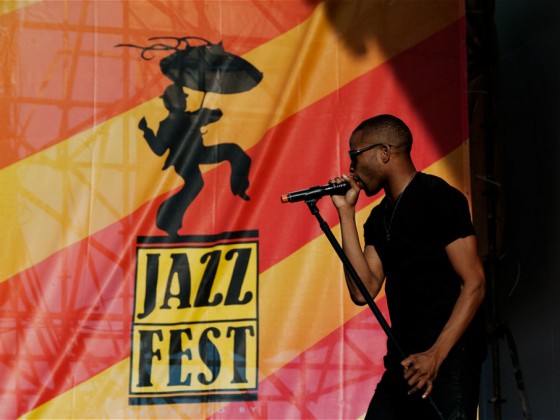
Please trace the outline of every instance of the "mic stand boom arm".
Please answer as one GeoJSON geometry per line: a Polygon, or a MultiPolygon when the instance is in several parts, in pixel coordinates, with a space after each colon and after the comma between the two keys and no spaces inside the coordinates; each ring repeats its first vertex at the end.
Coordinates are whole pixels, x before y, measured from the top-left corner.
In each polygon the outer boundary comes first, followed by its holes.
{"type": "MultiPolygon", "coordinates": [[[[316,204],[317,199],[305,200],[310,211],[317,219],[320,227],[325,234],[334,249],[342,262],[345,270],[357,287],[387,336],[397,350],[401,359],[406,358],[406,355],[392,333],[389,325],[368,291],[364,284],[344,252],[341,246],[336,239],[329,226],[322,217],[316,204]]],[[[429,395],[428,400],[436,412],[440,419],[444,419],[444,417],[431,397],[429,395]]]]}

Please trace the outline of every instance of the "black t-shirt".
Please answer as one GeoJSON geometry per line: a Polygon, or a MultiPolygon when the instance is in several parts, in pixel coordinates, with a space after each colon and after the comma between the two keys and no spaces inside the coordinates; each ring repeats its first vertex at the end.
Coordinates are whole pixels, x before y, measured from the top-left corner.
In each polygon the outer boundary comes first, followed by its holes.
{"type": "MultiPolygon", "coordinates": [[[[474,234],[468,203],[463,194],[440,178],[419,172],[414,177],[394,205],[386,196],[373,210],[364,226],[365,244],[374,246],[382,262],[386,281],[385,287],[393,335],[406,354],[424,351],[433,345],[450,316],[461,289],[461,279],[452,267],[444,248],[454,241],[474,234]]],[[[480,337],[482,323],[478,320],[473,322],[464,336],[468,340],[480,337]]],[[[391,342],[388,343],[389,355],[397,356],[391,342]]]]}

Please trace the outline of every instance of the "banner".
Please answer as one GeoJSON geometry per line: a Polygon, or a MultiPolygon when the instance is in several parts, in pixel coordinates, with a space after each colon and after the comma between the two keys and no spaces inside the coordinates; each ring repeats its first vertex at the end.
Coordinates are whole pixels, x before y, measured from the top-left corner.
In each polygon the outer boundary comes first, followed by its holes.
{"type": "MultiPolygon", "coordinates": [[[[360,418],[365,412],[383,368],[386,337],[369,309],[355,306],[349,298],[340,261],[304,203],[281,204],[280,197],[288,192],[326,183],[332,177],[348,172],[348,140],[353,129],[364,119],[383,112],[403,118],[414,134],[413,158],[419,170],[439,175],[468,195],[469,189],[464,6],[463,1],[274,0],[96,1],[2,1],[0,22],[3,56],[1,63],[0,243],[0,418],[360,418]]],[[[327,197],[317,203],[322,215],[339,238],[338,218],[327,197]]],[[[361,227],[380,197],[360,196],[357,226],[361,227]]],[[[384,295],[376,302],[388,318],[384,295]]]]}

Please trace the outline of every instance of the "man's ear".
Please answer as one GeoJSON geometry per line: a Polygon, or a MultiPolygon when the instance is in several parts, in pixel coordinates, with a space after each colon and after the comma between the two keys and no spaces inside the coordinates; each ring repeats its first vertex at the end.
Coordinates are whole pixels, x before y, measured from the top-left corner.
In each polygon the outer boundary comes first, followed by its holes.
{"type": "Polygon", "coordinates": [[[388,146],[384,145],[382,145],[381,148],[381,157],[382,161],[384,164],[388,163],[391,157],[390,149],[388,146]]]}

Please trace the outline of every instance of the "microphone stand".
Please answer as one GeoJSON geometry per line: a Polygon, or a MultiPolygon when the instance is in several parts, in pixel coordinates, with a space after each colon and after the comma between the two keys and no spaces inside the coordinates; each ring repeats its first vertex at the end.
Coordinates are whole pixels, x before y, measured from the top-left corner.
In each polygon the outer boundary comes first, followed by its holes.
{"type": "MultiPolygon", "coordinates": [[[[345,254],[341,246],[336,239],[329,226],[322,217],[316,204],[318,199],[311,199],[305,201],[310,211],[316,218],[322,230],[325,234],[334,249],[342,262],[346,271],[361,293],[385,333],[397,350],[402,360],[407,357],[403,350],[394,336],[389,325],[368,291],[363,282],[357,273],[349,260],[345,254]]],[[[440,419],[445,420],[445,418],[435,403],[431,396],[428,396],[428,400],[440,419]]]]}

